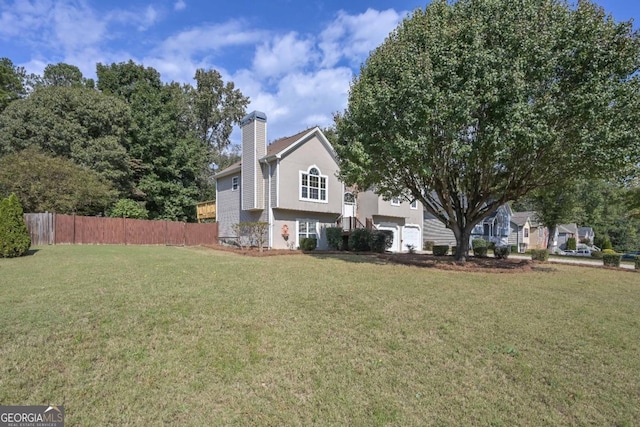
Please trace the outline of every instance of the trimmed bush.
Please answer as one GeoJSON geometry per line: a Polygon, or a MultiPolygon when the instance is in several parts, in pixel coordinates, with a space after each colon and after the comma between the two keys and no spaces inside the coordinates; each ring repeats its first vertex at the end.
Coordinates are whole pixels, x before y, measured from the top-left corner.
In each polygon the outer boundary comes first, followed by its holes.
{"type": "Polygon", "coordinates": [[[603,249],[603,253],[606,249],[613,250],[612,242],[608,236],[605,236],[602,242],[601,247],[603,249]]]}
{"type": "Polygon", "coordinates": [[[0,200],[0,257],[4,257],[9,258],[21,256],[27,253],[31,245],[31,239],[23,217],[23,209],[21,204],[15,194],[11,194],[7,199],[0,200]]]}
{"type": "Polygon", "coordinates": [[[613,254],[609,253],[605,253],[603,256],[603,262],[604,266],[608,266],[619,267],[621,262],[621,259],[622,255],[620,254],[615,253],[613,254]]]}
{"type": "Polygon", "coordinates": [[[317,239],[315,238],[302,238],[300,241],[300,249],[304,251],[312,251],[316,249],[317,245],[317,239]]]}
{"type": "Polygon", "coordinates": [[[489,242],[488,245],[488,249],[492,251],[494,251],[496,247],[496,243],[494,242],[489,242]]]}
{"type": "Polygon", "coordinates": [[[340,227],[327,227],[326,230],[327,242],[329,247],[336,250],[343,250],[343,229],[340,227]]]}
{"type": "Polygon", "coordinates": [[[494,252],[495,258],[500,259],[507,259],[509,256],[511,252],[511,247],[507,246],[496,246],[494,250],[494,252]]]}
{"type": "Polygon", "coordinates": [[[602,253],[605,254],[616,254],[615,250],[609,248],[607,249],[603,249],[602,253]]]}
{"type": "Polygon", "coordinates": [[[424,250],[428,251],[432,251],[435,243],[434,241],[424,241],[424,242],[423,246],[424,250]]]}
{"type": "Polygon", "coordinates": [[[508,248],[510,249],[510,253],[518,253],[518,247],[516,245],[512,245],[508,248]]]}
{"type": "Polygon", "coordinates": [[[372,232],[370,247],[373,252],[383,253],[391,247],[393,243],[393,232],[390,230],[377,230],[372,232]]]}
{"type": "Polygon", "coordinates": [[[593,251],[592,250],[591,255],[593,258],[602,259],[603,255],[603,252],[601,251],[593,251]]]}
{"type": "Polygon", "coordinates": [[[577,250],[577,242],[575,237],[569,237],[567,240],[566,245],[566,249],[569,250],[577,250]]]}
{"type": "Polygon", "coordinates": [[[361,228],[353,230],[353,231],[349,237],[348,244],[349,250],[353,251],[362,252],[367,252],[371,250],[372,233],[369,229],[361,228]]]}
{"type": "Polygon", "coordinates": [[[549,252],[545,249],[534,249],[532,250],[531,251],[531,256],[532,260],[536,261],[540,261],[544,262],[548,261],[549,257],[549,252]]]}
{"type": "Polygon", "coordinates": [[[449,246],[447,245],[434,245],[432,251],[433,251],[433,255],[438,256],[446,256],[449,251],[449,246]]]}
{"type": "Polygon", "coordinates": [[[488,249],[488,243],[486,240],[482,239],[475,239],[472,241],[473,251],[475,256],[480,258],[484,258],[487,257],[488,249]]]}

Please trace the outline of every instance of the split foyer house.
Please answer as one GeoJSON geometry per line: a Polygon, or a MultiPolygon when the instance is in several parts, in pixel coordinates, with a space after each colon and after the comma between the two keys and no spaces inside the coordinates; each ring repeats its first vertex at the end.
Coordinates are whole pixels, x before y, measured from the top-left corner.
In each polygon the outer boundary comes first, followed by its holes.
{"type": "Polygon", "coordinates": [[[371,191],[356,192],[346,188],[337,177],[339,168],[335,152],[327,139],[318,127],[308,129],[289,137],[279,139],[267,146],[267,119],[265,113],[255,111],[242,118],[240,125],[242,136],[242,160],[216,174],[216,210],[220,239],[234,237],[233,225],[242,222],[268,222],[267,247],[276,249],[297,248],[302,238],[309,237],[317,238],[319,249],[328,249],[325,229],[340,224],[348,233],[352,228],[367,227],[391,230],[394,237],[392,251],[408,250],[406,245],[412,245],[417,249],[422,249],[422,206],[417,202],[412,203],[398,200],[385,201],[371,191]]]}

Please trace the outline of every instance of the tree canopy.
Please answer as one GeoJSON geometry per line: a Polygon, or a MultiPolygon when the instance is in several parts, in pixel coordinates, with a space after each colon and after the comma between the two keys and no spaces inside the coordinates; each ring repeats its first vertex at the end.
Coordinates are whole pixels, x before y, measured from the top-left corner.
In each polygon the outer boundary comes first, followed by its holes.
{"type": "Polygon", "coordinates": [[[110,183],[102,178],[96,173],[66,158],[52,156],[44,153],[36,147],[31,147],[21,151],[0,157],[0,199],[13,193],[22,201],[22,206],[26,212],[54,212],[64,214],[95,215],[103,212],[114,201],[116,193],[110,183]]]}
{"type": "Polygon", "coordinates": [[[336,115],[337,145],[343,179],[362,188],[372,188],[387,198],[400,195],[410,200],[417,199],[455,234],[457,242],[456,257],[463,260],[467,257],[471,231],[478,222],[505,203],[560,180],[572,180],[589,165],[589,175],[598,176],[617,173],[639,160],[640,68],[640,39],[629,22],[617,23],[593,2],[581,1],[574,7],[557,0],[459,0],[451,4],[444,0],[435,0],[424,10],[415,11],[369,57],[351,87],[347,110],[336,115]]]}
{"type": "Polygon", "coordinates": [[[26,94],[24,83],[26,76],[25,70],[21,67],[16,67],[9,58],[0,58],[0,113],[13,101],[20,98],[26,94]]]}
{"type": "Polygon", "coordinates": [[[131,111],[126,104],[114,97],[81,86],[44,86],[38,88],[27,97],[11,103],[0,116],[0,155],[16,152],[35,145],[46,154],[70,158],[79,165],[90,169],[109,181],[118,189],[126,193],[131,189],[129,157],[127,151],[131,111]]]}

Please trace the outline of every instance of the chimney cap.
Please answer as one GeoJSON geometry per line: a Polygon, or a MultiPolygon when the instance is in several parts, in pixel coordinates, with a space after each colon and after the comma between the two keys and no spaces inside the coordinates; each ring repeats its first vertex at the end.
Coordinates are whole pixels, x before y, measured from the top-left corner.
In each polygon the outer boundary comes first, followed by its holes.
{"type": "Polygon", "coordinates": [[[250,122],[254,120],[258,120],[265,121],[266,123],[267,118],[265,113],[260,111],[253,111],[241,119],[240,124],[242,126],[243,126],[250,122]]]}

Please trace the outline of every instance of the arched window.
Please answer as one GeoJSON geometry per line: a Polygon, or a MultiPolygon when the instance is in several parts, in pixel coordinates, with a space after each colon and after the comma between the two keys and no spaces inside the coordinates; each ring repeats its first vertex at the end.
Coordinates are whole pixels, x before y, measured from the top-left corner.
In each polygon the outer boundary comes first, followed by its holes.
{"type": "Polygon", "coordinates": [[[319,169],[315,166],[311,166],[307,172],[300,171],[300,200],[327,202],[327,176],[321,174],[319,169]]]}

